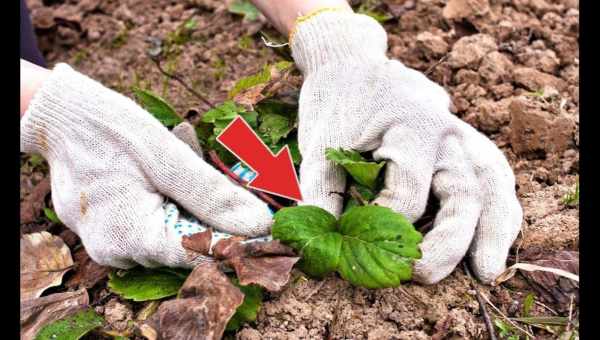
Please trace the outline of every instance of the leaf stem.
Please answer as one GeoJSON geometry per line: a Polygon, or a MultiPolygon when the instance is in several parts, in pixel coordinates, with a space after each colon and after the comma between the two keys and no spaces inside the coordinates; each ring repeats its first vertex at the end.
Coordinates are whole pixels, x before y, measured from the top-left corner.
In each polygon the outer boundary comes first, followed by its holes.
{"type": "Polygon", "coordinates": [[[352,197],[357,200],[360,205],[363,206],[367,205],[369,204],[358,191],[355,186],[351,186],[349,192],[352,197]]]}
{"type": "Polygon", "coordinates": [[[248,182],[242,179],[236,174],[231,171],[220,158],[215,150],[210,150],[208,153],[211,160],[220,170],[231,178],[239,184],[255,194],[264,201],[278,210],[285,207],[265,193],[249,188],[247,185],[248,182]]]}
{"type": "MultiPolygon", "coordinates": [[[[480,307],[481,312],[483,315],[484,321],[489,334],[491,340],[497,340],[494,330],[490,317],[487,310],[486,305],[481,294],[479,290],[475,284],[472,285],[476,293],[476,297],[480,307]]],[[[463,262],[463,267],[465,272],[473,283],[473,278],[467,265],[466,262],[463,262]]]]}
{"type": "Polygon", "coordinates": [[[187,91],[191,93],[197,98],[211,108],[215,107],[216,105],[210,101],[205,97],[196,91],[190,86],[181,78],[178,75],[167,72],[161,65],[160,59],[150,58],[155,64],[160,72],[167,77],[176,81],[182,85],[187,91]]]}

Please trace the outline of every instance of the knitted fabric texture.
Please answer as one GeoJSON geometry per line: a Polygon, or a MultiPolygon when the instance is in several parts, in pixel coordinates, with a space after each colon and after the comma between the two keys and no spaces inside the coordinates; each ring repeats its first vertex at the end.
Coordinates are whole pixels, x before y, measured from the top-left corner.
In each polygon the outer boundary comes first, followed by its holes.
{"type": "Polygon", "coordinates": [[[338,194],[345,190],[346,181],[344,171],[325,158],[326,147],[352,149],[362,152],[373,151],[374,159],[387,161],[385,185],[374,203],[389,207],[415,222],[424,212],[430,190],[441,200],[441,208],[435,219],[433,230],[426,235],[421,245],[423,256],[414,266],[414,279],[424,283],[435,283],[450,274],[469,249],[474,272],[484,282],[490,282],[504,270],[509,249],[521,228],[522,210],[516,197],[514,175],[504,155],[489,139],[449,112],[450,99],[443,88],[429,80],[421,73],[386,57],[387,37],[383,27],[370,17],[346,11],[325,11],[299,24],[291,44],[293,56],[305,78],[299,101],[299,145],[303,160],[300,169],[301,188],[305,204],[318,205],[339,216],[344,199],[338,194]]]}
{"type": "Polygon", "coordinates": [[[53,204],[60,219],[79,236],[92,259],[101,264],[127,269],[139,263],[150,268],[163,265],[193,267],[181,245],[181,235],[176,228],[167,227],[169,210],[162,206],[167,196],[203,222],[221,232],[252,237],[269,234],[272,216],[267,205],[245,189],[236,185],[202,159],[187,145],[171,133],[153,117],[131,100],[103,86],[99,83],[75,71],[66,64],[59,64],[35,95],[21,121],[21,151],[38,153],[48,160],[50,167],[53,204]]]}

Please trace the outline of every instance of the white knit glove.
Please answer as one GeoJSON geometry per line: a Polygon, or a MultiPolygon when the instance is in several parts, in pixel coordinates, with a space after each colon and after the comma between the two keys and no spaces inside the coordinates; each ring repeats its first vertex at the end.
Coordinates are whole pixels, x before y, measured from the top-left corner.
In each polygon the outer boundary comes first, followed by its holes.
{"type": "Polygon", "coordinates": [[[234,185],[223,175],[204,161],[187,145],[172,134],[157,120],[131,100],[107,88],[63,64],[59,64],[36,93],[21,121],[21,151],[38,153],[48,160],[50,166],[53,204],[60,219],[79,236],[92,259],[100,264],[129,269],[137,263],[149,267],[164,265],[188,267],[193,266],[181,245],[182,227],[187,235],[199,229],[179,217],[177,209],[172,204],[163,206],[165,196],[171,198],[208,225],[227,233],[249,236],[258,236],[269,232],[272,219],[268,206],[242,187],[234,185]]]}
{"type": "Polygon", "coordinates": [[[305,77],[300,96],[299,111],[299,143],[303,161],[300,168],[301,188],[305,204],[319,205],[337,216],[341,212],[343,200],[339,193],[345,190],[344,170],[325,159],[325,148],[353,149],[361,152],[373,151],[375,160],[387,160],[385,185],[375,202],[405,215],[412,222],[424,214],[430,187],[441,202],[441,209],[435,219],[434,229],[426,235],[421,245],[423,258],[415,263],[414,279],[423,283],[435,283],[449,275],[469,250],[474,273],[487,284],[503,271],[508,252],[520,229],[522,210],[516,197],[514,175],[502,152],[487,138],[449,112],[450,100],[444,89],[426,78],[423,74],[386,57],[387,37],[383,27],[370,17],[340,10],[324,12],[299,20],[291,40],[292,55],[305,77]]]}

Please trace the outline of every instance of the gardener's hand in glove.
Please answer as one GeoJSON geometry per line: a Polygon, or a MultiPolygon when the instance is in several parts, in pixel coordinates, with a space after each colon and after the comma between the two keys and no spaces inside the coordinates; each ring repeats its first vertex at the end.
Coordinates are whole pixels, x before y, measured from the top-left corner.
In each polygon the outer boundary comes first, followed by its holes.
{"type": "MultiPolygon", "coordinates": [[[[426,235],[421,246],[423,257],[415,263],[414,278],[422,283],[435,283],[449,275],[469,250],[473,270],[482,281],[488,283],[504,270],[509,249],[520,229],[522,210],[516,197],[514,175],[504,155],[490,140],[449,112],[450,99],[442,87],[427,79],[425,75],[386,57],[387,37],[383,27],[372,18],[354,13],[346,4],[342,9],[317,11],[298,19],[290,42],[294,58],[305,77],[300,96],[299,111],[299,145],[303,159],[300,169],[301,188],[305,204],[321,206],[337,216],[341,213],[346,180],[343,169],[325,158],[325,148],[353,149],[361,152],[372,151],[376,160],[387,160],[385,186],[374,203],[391,208],[403,214],[412,222],[424,214],[430,188],[441,201],[441,209],[435,219],[433,230],[426,235]]],[[[277,21],[281,30],[285,32],[289,18],[277,21]]],[[[323,2],[287,0],[282,2],[302,4],[323,2]]],[[[287,18],[271,12],[270,18],[287,18]]],[[[340,0],[331,0],[327,3],[340,3],[340,0]]]]}
{"type": "Polygon", "coordinates": [[[157,120],[131,100],[78,73],[65,64],[58,64],[36,91],[21,119],[21,151],[39,153],[47,159],[50,165],[53,203],[59,218],[79,236],[92,259],[101,264],[127,269],[138,263],[151,268],[159,265],[192,267],[200,259],[190,261],[181,245],[181,234],[191,232],[192,225],[177,218],[177,210],[173,204],[163,206],[166,196],[175,201],[204,222],[220,231],[247,236],[256,236],[269,233],[272,217],[267,205],[241,187],[233,184],[223,175],[206,163],[186,144],[171,133],[157,120]]]}

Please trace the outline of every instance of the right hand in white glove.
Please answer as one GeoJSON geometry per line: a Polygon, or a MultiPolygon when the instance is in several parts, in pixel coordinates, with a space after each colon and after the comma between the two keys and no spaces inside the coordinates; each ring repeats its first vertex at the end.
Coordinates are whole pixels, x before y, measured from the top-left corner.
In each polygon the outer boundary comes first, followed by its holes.
{"type": "Polygon", "coordinates": [[[424,213],[431,187],[441,202],[441,209],[435,219],[433,230],[426,235],[421,245],[423,257],[415,263],[414,278],[422,283],[434,283],[448,276],[470,249],[473,270],[482,281],[488,283],[504,270],[509,249],[520,229],[522,211],[516,196],[514,176],[506,158],[489,139],[449,112],[450,99],[443,88],[429,80],[422,74],[386,57],[387,37],[383,27],[370,17],[353,13],[348,10],[335,10],[306,16],[304,22],[300,18],[291,41],[292,55],[305,77],[300,96],[298,138],[303,161],[300,168],[301,188],[305,204],[319,205],[337,216],[341,213],[346,180],[343,169],[325,158],[325,148],[353,149],[361,152],[372,151],[376,160],[387,160],[385,186],[374,203],[389,207],[405,215],[412,223],[424,213]]]}
{"type": "Polygon", "coordinates": [[[126,269],[139,264],[149,267],[162,266],[192,267],[195,263],[189,259],[181,245],[181,233],[169,223],[173,209],[163,209],[165,196],[177,202],[203,222],[223,232],[251,237],[269,234],[272,217],[268,206],[248,191],[234,184],[195,154],[191,148],[172,134],[157,120],[131,100],[107,88],[63,64],[58,64],[36,93],[21,120],[21,151],[40,153],[50,164],[53,203],[57,214],[63,223],[79,235],[90,257],[98,263],[126,269]]]}

